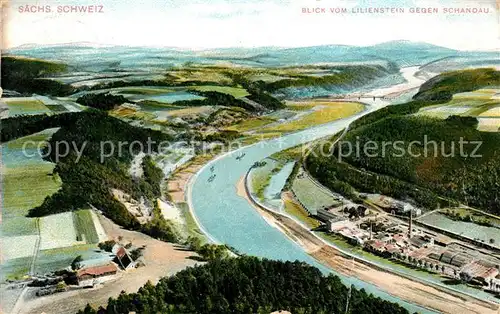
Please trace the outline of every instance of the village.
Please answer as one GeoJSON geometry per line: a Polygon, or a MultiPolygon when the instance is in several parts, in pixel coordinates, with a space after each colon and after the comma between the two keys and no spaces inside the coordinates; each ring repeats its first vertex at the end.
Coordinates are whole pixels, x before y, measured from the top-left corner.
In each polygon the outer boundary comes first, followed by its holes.
{"type": "Polygon", "coordinates": [[[500,293],[500,250],[494,245],[477,240],[463,237],[455,237],[452,233],[446,234],[416,221],[416,218],[425,215],[420,209],[406,203],[391,198],[378,195],[363,195],[366,201],[363,205],[355,204],[344,200],[337,204],[319,209],[314,217],[324,223],[324,227],[328,233],[341,237],[351,244],[362,247],[365,251],[410,267],[441,275],[449,278],[451,282],[466,283],[496,294],[500,293]]]}

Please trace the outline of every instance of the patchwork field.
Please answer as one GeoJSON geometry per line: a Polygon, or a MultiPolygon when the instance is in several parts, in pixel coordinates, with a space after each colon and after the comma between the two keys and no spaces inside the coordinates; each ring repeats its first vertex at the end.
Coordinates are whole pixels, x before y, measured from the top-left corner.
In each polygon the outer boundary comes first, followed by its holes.
{"type": "Polygon", "coordinates": [[[33,256],[36,249],[38,239],[38,235],[24,235],[26,236],[4,237],[2,239],[2,253],[1,251],[2,261],[20,258],[33,256]]]}
{"type": "Polygon", "coordinates": [[[40,218],[40,249],[43,250],[70,246],[80,244],[76,239],[77,239],[73,221],[73,214],[69,212],[47,216],[40,218]]]}
{"type": "Polygon", "coordinates": [[[104,254],[98,250],[96,245],[84,244],[69,247],[43,250],[39,251],[37,257],[35,267],[35,273],[43,274],[49,272],[65,268],[69,266],[75,257],[81,255],[83,260],[88,262],[97,259],[105,258],[109,256],[109,254],[104,254]]]}
{"type": "Polygon", "coordinates": [[[210,106],[201,106],[199,107],[191,107],[169,111],[165,113],[167,116],[178,117],[182,117],[197,114],[201,114],[206,113],[204,114],[209,114],[215,111],[217,108],[210,106]]]}
{"type": "Polygon", "coordinates": [[[260,80],[266,82],[275,82],[284,79],[288,79],[291,77],[275,75],[267,73],[258,73],[250,76],[249,77],[250,80],[254,81],[258,81],[260,80]]]}
{"type": "MultiPolygon", "coordinates": [[[[30,209],[41,204],[46,197],[54,193],[60,188],[61,184],[59,177],[52,174],[54,164],[42,160],[37,151],[37,144],[47,140],[57,129],[48,130],[8,142],[2,145],[1,157],[3,177],[1,189],[2,193],[1,239],[2,243],[0,272],[1,280],[21,278],[29,273],[32,264],[35,269],[47,269],[54,270],[68,266],[69,255],[59,256],[55,253],[45,260],[39,256],[48,249],[64,247],[88,243],[95,243],[107,238],[101,226],[94,223],[97,221],[90,210],[78,211],[74,213],[70,212],[38,218],[30,218],[26,217],[30,209]]],[[[70,261],[77,256],[72,253],[70,261]]],[[[96,245],[92,244],[92,250],[96,250],[96,245]]]]}
{"type": "Polygon", "coordinates": [[[417,114],[440,119],[445,119],[452,115],[469,116],[478,118],[479,122],[478,130],[483,131],[496,132],[500,127],[500,123],[493,118],[500,117],[500,101],[499,97],[500,89],[480,89],[475,91],[455,94],[449,103],[422,108],[417,114]],[[483,118],[490,118],[494,120],[481,119],[483,118]]]}
{"type": "Polygon", "coordinates": [[[2,189],[3,193],[2,206],[2,221],[1,230],[2,236],[30,235],[39,233],[36,227],[36,219],[26,217],[30,209],[41,204],[46,196],[53,194],[60,188],[61,184],[60,179],[56,176],[52,175],[54,164],[42,160],[36,149],[36,143],[47,140],[56,129],[51,129],[29,136],[12,141],[2,145],[2,160],[3,176],[2,189]],[[27,146],[23,153],[23,146],[29,141],[33,141],[33,145],[27,146]]]}
{"type": "Polygon", "coordinates": [[[441,119],[445,119],[452,115],[461,115],[471,110],[472,107],[466,106],[438,106],[440,107],[432,108],[427,108],[419,112],[419,115],[423,115],[429,117],[441,119]]]}
{"type": "Polygon", "coordinates": [[[153,95],[172,92],[174,91],[173,89],[162,87],[155,87],[141,86],[133,87],[135,86],[132,86],[128,87],[111,89],[110,91],[117,94],[130,95],[153,95]]]}
{"type": "Polygon", "coordinates": [[[7,105],[9,109],[9,117],[11,117],[25,114],[29,115],[50,112],[52,111],[41,101],[30,97],[25,98],[5,98],[4,100],[7,105]]]}

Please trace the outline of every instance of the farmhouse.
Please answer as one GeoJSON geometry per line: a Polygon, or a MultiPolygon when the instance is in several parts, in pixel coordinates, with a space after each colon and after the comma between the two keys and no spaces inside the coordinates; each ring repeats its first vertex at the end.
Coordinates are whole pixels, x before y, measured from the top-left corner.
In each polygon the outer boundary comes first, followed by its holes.
{"type": "Polygon", "coordinates": [[[134,266],[132,258],[130,256],[127,251],[124,247],[120,246],[116,251],[116,256],[114,261],[124,269],[126,269],[134,266]]]}
{"type": "Polygon", "coordinates": [[[106,264],[98,266],[84,268],[77,271],[77,281],[80,286],[94,286],[95,284],[103,282],[111,276],[116,275],[118,269],[115,264],[111,263],[106,264]]]}

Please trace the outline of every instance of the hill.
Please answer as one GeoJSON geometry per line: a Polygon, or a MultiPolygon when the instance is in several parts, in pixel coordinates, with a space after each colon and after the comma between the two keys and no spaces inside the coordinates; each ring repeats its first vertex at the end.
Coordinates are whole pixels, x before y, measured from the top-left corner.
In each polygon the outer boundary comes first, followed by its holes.
{"type": "Polygon", "coordinates": [[[163,172],[156,167],[149,156],[142,159],[143,177],[133,178],[128,172],[133,156],[142,151],[148,153],[156,152],[159,145],[171,142],[172,137],[161,132],[133,126],[98,110],[92,109],[86,111],[73,113],[65,113],[49,116],[44,115],[24,116],[3,119],[1,127],[2,142],[10,140],[49,128],[60,127],[53,135],[44,151],[44,159],[56,164],[54,171],[62,180],[61,189],[44,199],[43,203],[29,210],[29,217],[38,217],[85,208],[91,205],[97,208],[116,223],[128,229],[139,230],[160,239],[175,242],[177,238],[167,221],[155,211],[160,209],[153,206],[161,193],[160,188],[163,172]],[[143,200],[151,209],[153,218],[143,225],[115,196],[112,190],[119,190],[136,200],[143,200]]]}
{"type": "Polygon", "coordinates": [[[355,197],[354,189],[362,192],[379,193],[412,201],[423,207],[431,209],[446,206],[457,201],[481,208],[492,213],[500,214],[500,133],[488,133],[477,131],[477,119],[472,117],[451,116],[445,120],[441,120],[413,114],[425,106],[449,101],[453,94],[500,84],[499,72],[491,69],[476,69],[442,74],[425,83],[410,103],[388,107],[364,117],[353,124],[351,129],[343,139],[344,143],[335,147],[333,157],[310,155],[307,161],[308,168],[323,184],[348,196],[355,197]],[[342,145],[356,147],[378,146],[376,150],[369,151],[361,149],[356,153],[343,157],[341,161],[336,158],[342,149],[342,145]]]}
{"type": "Polygon", "coordinates": [[[63,96],[71,94],[74,90],[72,87],[52,80],[46,80],[42,78],[51,74],[62,73],[66,72],[68,69],[67,65],[61,63],[42,60],[29,58],[19,57],[3,56],[1,59],[1,85],[3,89],[13,90],[30,95],[33,93],[63,96]]]}
{"type": "Polygon", "coordinates": [[[108,68],[113,62],[122,61],[120,68],[125,69],[148,67],[158,68],[168,66],[180,66],[188,61],[199,64],[215,64],[219,62],[229,62],[241,65],[260,67],[277,67],[331,63],[362,63],[379,64],[387,62],[393,62],[400,66],[422,65],[444,57],[470,57],[488,59],[492,60],[497,59],[497,54],[493,52],[471,52],[454,50],[425,43],[405,41],[392,41],[371,46],[326,45],[306,47],[284,48],[271,47],[249,48],[228,48],[197,51],[169,47],[159,48],[91,45],[73,44],[29,47],[19,47],[7,50],[9,54],[53,60],[58,60],[82,69],[108,68]],[[88,60],[83,60],[81,51],[85,51],[88,60]]]}

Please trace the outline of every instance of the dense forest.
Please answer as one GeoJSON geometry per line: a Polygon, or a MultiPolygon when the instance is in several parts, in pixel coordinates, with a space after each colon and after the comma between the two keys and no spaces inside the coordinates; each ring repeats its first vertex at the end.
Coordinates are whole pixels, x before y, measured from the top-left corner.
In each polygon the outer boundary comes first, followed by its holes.
{"type": "Polygon", "coordinates": [[[379,65],[357,65],[353,66],[337,66],[332,69],[338,71],[328,75],[320,76],[296,75],[293,78],[280,80],[263,84],[262,88],[270,93],[280,89],[290,87],[313,86],[321,85],[325,86],[330,85],[349,87],[361,86],[386,75],[398,73],[398,68],[393,66],[386,67],[379,65]]]}
{"type": "Polygon", "coordinates": [[[352,154],[339,161],[336,157],[342,147],[338,145],[334,148],[332,157],[322,157],[318,154],[311,154],[307,160],[308,170],[328,187],[357,201],[356,190],[360,192],[380,193],[400,199],[409,200],[422,207],[431,209],[450,205],[459,201],[498,214],[500,213],[500,134],[476,131],[478,120],[471,117],[451,116],[444,120],[412,115],[425,105],[445,102],[451,99],[450,93],[457,93],[492,85],[500,85],[498,72],[490,69],[480,69],[448,73],[440,75],[423,85],[419,93],[415,95],[414,101],[401,105],[388,107],[368,115],[353,123],[350,130],[343,139],[344,145],[348,142],[353,147],[366,147],[368,142],[376,143],[380,153],[384,143],[393,143],[384,148],[384,153],[373,156],[361,150],[359,154],[352,154]],[[419,142],[411,146],[413,157],[407,153],[401,156],[401,149],[392,144],[400,141],[406,152],[412,142],[419,142]],[[470,144],[460,144],[462,140],[470,144]]]}
{"type": "Polygon", "coordinates": [[[46,76],[59,73],[63,73],[67,71],[67,66],[63,64],[40,60],[16,57],[4,56],[1,59],[1,85],[3,89],[13,90],[29,96],[33,93],[45,95],[64,96],[74,93],[75,89],[69,85],[52,80],[43,79],[46,76]]]}
{"type": "Polygon", "coordinates": [[[243,313],[269,313],[279,310],[286,310],[292,313],[329,314],[334,313],[393,314],[409,312],[397,304],[386,301],[360,290],[346,287],[339,278],[333,275],[324,276],[318,269],[299,261],[291,262],[275,261],[253,257],[241,257],[239,258],[217,259],[203,265],[185,269],[170,277],[161,279],[157,285],[148,283],[136,293],[127,294],[122,292],[117,299],[110,298],[106,307],[97,310],[88,305],[80,314],[113,313],[202,313],[206,314],[243,313]],[[349,305],[345,304],[349,297],[349,305]]]}

